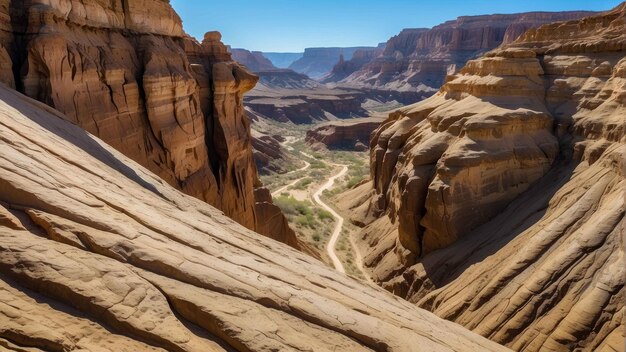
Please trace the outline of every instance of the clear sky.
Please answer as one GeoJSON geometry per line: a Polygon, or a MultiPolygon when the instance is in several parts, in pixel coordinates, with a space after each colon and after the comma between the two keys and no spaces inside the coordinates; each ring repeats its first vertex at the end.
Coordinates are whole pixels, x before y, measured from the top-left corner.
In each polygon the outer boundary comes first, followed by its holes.
{"type": "Polygon", "coordinates": [[[201,39],[206,31],[218,30],[222,33],[224,43],[237,48],[270,52],[298,52],[307,47],[354,46],[372,46],[385,41],[404,28],[430,27],[462,15],[470,15],[540,11],[592,10],[601,11],[610,9],[619,4],[619,0],[400,0],[170,0],[172,4],[182,18],[186,32],[201,39]]]}

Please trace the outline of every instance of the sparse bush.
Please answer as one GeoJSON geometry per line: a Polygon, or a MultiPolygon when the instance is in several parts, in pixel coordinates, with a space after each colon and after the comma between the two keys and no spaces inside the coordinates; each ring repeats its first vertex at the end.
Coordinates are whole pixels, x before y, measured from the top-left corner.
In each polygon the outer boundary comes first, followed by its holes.
{"type": "Polygon", "coordinates": [[[309,185],[313,182],[313,179],[307,177],[301,180],[293,187],[294,189],[303,190],[307,189],[309,185]]]}

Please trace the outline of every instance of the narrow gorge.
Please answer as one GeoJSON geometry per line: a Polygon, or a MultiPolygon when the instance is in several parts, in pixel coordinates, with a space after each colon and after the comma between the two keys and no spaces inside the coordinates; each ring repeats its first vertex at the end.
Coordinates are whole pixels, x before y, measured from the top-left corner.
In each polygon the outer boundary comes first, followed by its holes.
{"type": "Polygon", "coordinates": [[[0,0],[0,351],[177,351],[381,351],[392,352],[521,351],[626,351],[626,2],[607,0],[589,3],[576,0],[523,3],[429,3],[369,0],[331,2],[141,0],[0,0]]]}

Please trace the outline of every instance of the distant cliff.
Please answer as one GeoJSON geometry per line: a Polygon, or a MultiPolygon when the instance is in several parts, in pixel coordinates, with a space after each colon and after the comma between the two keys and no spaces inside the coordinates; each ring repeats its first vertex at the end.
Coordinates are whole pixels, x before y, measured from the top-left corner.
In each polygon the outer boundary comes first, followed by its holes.
{"type": "Polygon", "coordinates": [[[290,65],[289,68],[297,72],[305,74],[312,78],[317,79],[327,75],[339,61],[340,57],[343,56],[345,60],[350,60],[357,50],[372,49],[368,47],[351,47],[347,48],[306,48],[302,57],[290,65]]]}
{"type": "Polygon", "coordinates": [[[255,86],[257,78],[233,60],[216,32],[208,32],[201,44],[185,34],[180,19],[166,0],[95,1],[17,1],[0,0],[0,80],[26,94],[64,113],[70,120],[152,171],[177,188],[222,210],[235,220],[251,229],[258,229],[266,235],[298,247],[295,235],[287,226],[285,218],[267,197],[255,199],[255,188],[260,187],[252,154],[249,126],[242,103],[243,94],[255,86]],[[270,233],[266,231],[268,219],[277,222],[270,233]],[[257,209],[263,209],[264,218],[259,218],[257,209]],[[268,209],[273,209],[272,217],[267,217],[268,209]]]}
{"type": "Polygon", "coordinates": [[[244,49],[230,48],[229,50],[232,55],[233,60],[238,62],[253,72],[256,73],[263,71],[274,70],[279,69],[273,65],[271,61],[264,56],[262,52],[256,51],[251,51],[244,49]]]}
{"type": "Polygon", "coordinates": [[[551,22],[576,19],[593,14],[590,12],[533,12],[507,15],[464,16],[431,28],[406,29],[387,42],[384,50],[378,57],[363,66],[363,59],[358,57],[352,62],[347,59],[344,67],[358,67],[359,69],[345,78],[339,73],[327,81],[347,83],[354,86],[393,90],[411,91],[415,90],[430,91],[436,90],[444,83],[446,76],[463,67],[468,60],[476,58],[500,45],[513,41],[528,29],[551,22]]]}

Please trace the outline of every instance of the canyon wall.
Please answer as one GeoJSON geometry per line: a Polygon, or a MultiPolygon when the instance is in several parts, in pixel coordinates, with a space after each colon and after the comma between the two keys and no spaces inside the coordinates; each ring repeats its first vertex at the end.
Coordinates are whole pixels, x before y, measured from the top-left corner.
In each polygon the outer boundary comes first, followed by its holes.
{"type": "MultiPolygon", "coordinates": [[[[392,90],[435,92],[444,82],[446,77],[465,65],[468,60],[475,58],[500,45],[513,41],[528,29],[551,22],[578,19],[592,12],[533,12],[507,15],[464,16],[429,29],[424,28],[406,29],[388,41],[382,54],[355,72],[344,78],[337,74],[341,83],[353,86],[392,90]]],[[[353,63],[349,62],[343,66],[359,66],[357,58],[353,63]]]]}
{"type": "Polygon", "coordinates": [[[610,12],[581,20],[551,24],[526,32],[520,39],[467,64],[458,74],[449,77],[439,92],[427,100],[392,113],[371,139],[371,182],[341,197],[352,200],[353,222],[365,226],[359,241],[373,279],[389,290],[500,343],[521,351],[607,350],[624,348],[625,268],[623,239],[626,189],[626,2],[610,12]]]}
{"type": "MultiPolygon", "coordinates": [[[[254,87],[258,78],[232,60],[217,31],[208,33],[200,44],[184,33],[180,19],[167,1],[157,0],[58,1],[30,0],[17,2],[4,1],[2,7],[3,25],[12,24],[12,28],[2,28],[0,58],[3,62],[2,81],[14,86],[20,91],[64,113],[69,120],[102,139],[184,192],[216,206],[238,222],[251,229],[259,228],[256,207],[271,208],[266,199],[256,202],[254,189],[260,187],[252,155],[249,126],[242,104],[243,94],[254,87]]],[[[296,237],[288,227],[282,227],[279,232],[264,234],[277,239],[293,243],[296,237]]],[[[275,207],[276,219],[282,223],[280,211],[275,207]]]]}
{"type": "Polygon", "coordinates": [[[351,59],[347,59],[342,55],[341,55],[338,63],[333,67],[332,71],[320,80],[324,83],[329,83],[341,81],[355,72],[360,70],[365,66],[381,55],[384,51],[386,44],[382,43],[377,48],[361,49],[357,50],[353,55],[351,59]]]}

